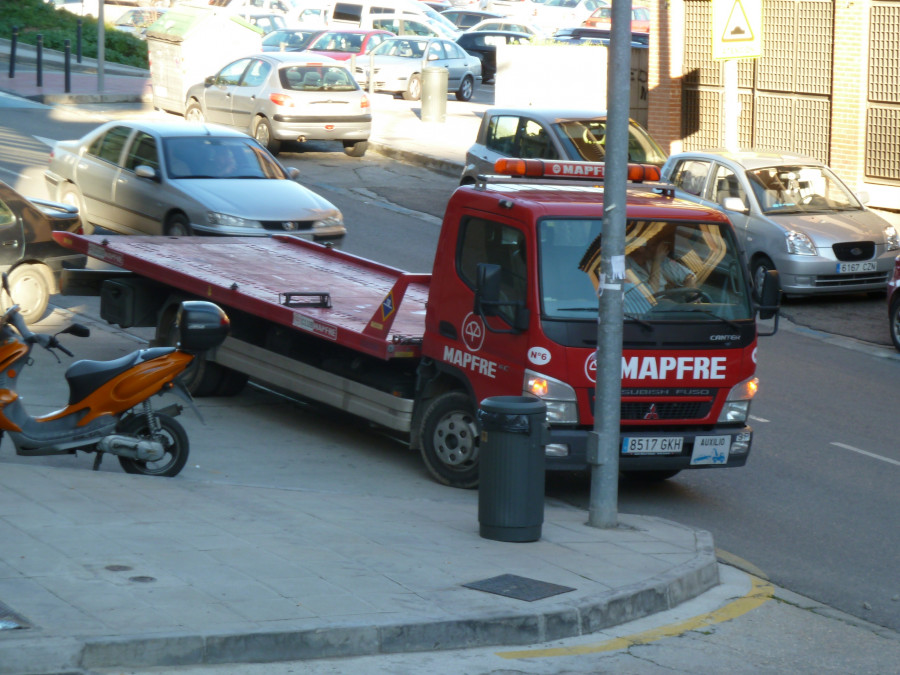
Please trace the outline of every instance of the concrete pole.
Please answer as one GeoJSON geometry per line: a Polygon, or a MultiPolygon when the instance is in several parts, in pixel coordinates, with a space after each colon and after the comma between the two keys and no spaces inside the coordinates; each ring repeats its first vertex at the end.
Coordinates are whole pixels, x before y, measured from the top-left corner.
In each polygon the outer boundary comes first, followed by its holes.
{"type": "Polygon", "coordinates": [[[601,528],[615,528],[619,524],[617,518],[623,318],[623,290],[625,241],[627,168],[628,160],[628,125],[630,109],[631,35],[631,0],[612,0],[612,34],[608,52],[607,117],[603,220],[596,370],[595,419],[588,450],[592,473],[588,525],[601,528]]]}

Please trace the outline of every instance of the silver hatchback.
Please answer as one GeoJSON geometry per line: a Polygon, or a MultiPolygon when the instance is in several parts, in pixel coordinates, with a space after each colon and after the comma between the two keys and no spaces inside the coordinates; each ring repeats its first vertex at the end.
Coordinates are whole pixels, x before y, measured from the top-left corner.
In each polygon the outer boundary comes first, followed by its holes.
{"type": "Polygon", "coordinates": [[[748,150],[731,153],[724,151],[684,152],[671,155],[662,169],[662,177],[677,186],[677,196],[720,209],[728,215],[743,242],[755,282],[758,286],[769,269],[778,269],[782,291],[788,294],[803,295],[863,291],[884,291],[900,247],[900,238],[895,227],[863,205],[864,197],[855,195],[825,164],[811,157],[792,154],[748,150]]]}
{"type": "Polygon", "coordinates": [[[345,154],[360,158],[367,150],[372,120],[369,100],[344,63],[319,55],[284,52],[270,52],[247,56],[230,63],[201,83],[191,86],[186,95],[185,118],[190,121],[205,121],[230,126],[250,134],[275,155],[284,141],[331,140],[342,142],[345,154]]]}

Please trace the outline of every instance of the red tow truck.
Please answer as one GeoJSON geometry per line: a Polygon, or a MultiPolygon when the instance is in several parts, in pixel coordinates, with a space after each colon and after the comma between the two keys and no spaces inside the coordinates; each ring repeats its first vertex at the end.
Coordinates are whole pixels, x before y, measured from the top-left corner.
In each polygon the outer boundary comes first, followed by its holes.
{"type": "MultiPolygon", "coordinates": [[[[334,249],[287,236],[267,238],[144,237],[56,234],[62,244],[122,269],[79,271],[65,281],[69,294],[84,294],[89,286],[100,289],[102,318],[121,327],[156,326],[155,345],[175,344],[175,315],[181,300],[200,298],[219,303],[231,318],[232,334],[191,371],[188,384],[196,395],[234,395],[248,379],[340,409],[406,435],[436,481],[463,488],[477,486],[479,451],[478,404],[488,396],[535,395],[546,401],[549,436],[547,470],[587,469],[587,440],[594,423],[598,305],[597,278],[603,211],[602,164],[501,159],[497,175],[457,189],[448,202],[431,274],[412,274],[334,249]],[[102,275],[102,283],[84,280],[84,274],[102,275]]],[[[619,270],[624,290],[620,467],[623,473],[661,480],[687,468],[736,467],[746,463],[753,433],[746,421],[756,388],[757,316],[777,319],[777,272],[755,293],[734,229],[722,212],[676,199],[669,185],[631,184],[627,191],[626,260],[619,270]],[[660,277],[642,280],[635,258],[661,244],[666,255],[660,277]]],[[[628,173],[658,181],[654,167],[635,166],[628,173]]]]}

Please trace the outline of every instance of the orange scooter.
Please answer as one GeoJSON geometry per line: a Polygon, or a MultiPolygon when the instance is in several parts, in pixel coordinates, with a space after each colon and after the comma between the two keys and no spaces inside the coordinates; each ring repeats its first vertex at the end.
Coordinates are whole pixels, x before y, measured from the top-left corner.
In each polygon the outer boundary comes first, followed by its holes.
{"type": "MultiPolygon", "coordinates": [[[[186,387],[177,379],[198,353],[221,344],[229,331],[229,318],[219,306],[205,301],[184,301],[178,314],[179,346],[141,349],[111,361],[78,360],[64,372],[69,388],[69,403],[60,410],[38,417],[29,416],[16,390],[17,380],[24,368],[32,363],[30,353],[35,344],[73,356],[56,338],[63,333],[88,338],[90,330],[81,324],[73,324],[53,335],[37,334],[29,330],[17,305],[13,305],[0,316],[0,438],[4,431],[12,440],[19,456],[74,454],[77,450],[97,453],[92,468],[98,470],[104,453],[115,454],[126,473],[172,477],[177,475],[186,464],[189,452],[189,441],[183,426],[173,418],[184,409],[177,402],[157,411],[151,406],[151,397],[169,392],[179,395],[199,414],[186,387]]],[[[6,274],[1,280],[9,296],[6,274]]]]}

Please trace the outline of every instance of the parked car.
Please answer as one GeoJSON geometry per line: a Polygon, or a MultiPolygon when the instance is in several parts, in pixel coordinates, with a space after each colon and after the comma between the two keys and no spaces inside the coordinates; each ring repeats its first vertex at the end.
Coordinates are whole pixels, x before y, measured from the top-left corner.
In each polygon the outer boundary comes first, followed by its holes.
{"type": "Polygon", "coordinates": [[[85,221],[115,233],[125,234],[181,236],[195,234],[257,236],[289,233],[321,243],[340,243],[345,233],[342,214],[333,204],[295,181],[299,171],[282,167],[273,156],[254,139],[239,131],[211,124],[186,124],[179,120],[136,120],[108,121],[77,140],[55,142],[45,176],[51,198],[78,207],[85,221]]]}
{"type": "MultiPolygon", "coordinates": [[[[551,39],[556,42],[562,42],[566,44],[609,44],[611,36],[611,29],[605,28],[593,28],[579,26],[575,27],[563,28],[553,33],[551,39]]],[[[649,33],[638,33],[632,32],[631,37],[632,47],[644,47],[649,46],[649,33]]]]}
{"type": "Polygon", "coordinates": [[[278,30],[288,28],[284,14],[280,12],[261,9],[257,9],[250,7],[242,7],[234,11],[235,15],[240,17],[245,21],[261,30],[265,34],[278,30]]]}
{"type": "Polygon", "coordinates": [[[326,29],[322,27],[311,27],[307,28],[291,28],[275,30],[267,34],[263,37],[261,45],[264,52],[273,51],[282,51],[295,52],[304,50],[309,44],[326,29]]]}
{"type": "Polygon", "coordinates": [[[895,260],[892,275],[887,288],[887,302],[889,326],[890,335],[894,346],[897,351],[900,351],[900,255],[895,260]]]}
{"type": "Polygon", "coordinates": [[[367,21],[373,29],[387,31],[398,36],[410,35],[424,37],[436,37],[454,40],[461,32],[449,22],[435,20],[423,15],[412,15],[404,13],[381,13],[372,15],[367,21]]]}
{"type": "Polygon", "coordinates": [[[490,12],[482,10],[462,8],[444,10],[441,14],[455,25],[462,30],[466,30],[483,20],[488,19],[495,19],[502,18],[503,15],[494,12],[490,12]]]}
{"type": "Polygon", "coordinates": [[[145,37],[147,28],[165,14],[166,9],[162,8],[137,8],[127,10],[117,17],[113,25],[114,29],[121,32],[125,32],[141,39],[145,37]]]}
{"type": "MultiPolygon", "coordinates": [[[[460,184],[475,183],[478,175],[492,174],[496,160],[507,157],[569,160],[598,162],[605,160],[606,112],[566,109],[510,108],[493,108],[485,111],[475,142],[468,150],[460,184]]],[[[666,157],[665,153],[644,128],[635,121],[629,120],[629,162],[663,166],[666,157]]]]}
{"type": "Polygon", "coordinates": [[[459,36],[456,41],[464,50],[480,59],[482,70],[482,83],[493,83],[496,71],[496,52],[498,44],[527,44],[531,42],[532,36],[528,34],[508,31],[481,31],[477,32],[466,32],[459,36]]]}
{"type": "Polygon", "coordinates": [[[461,101],[470,101],[477,85],[481,80],[481,63],[478,58],[469,54],[453,41],[439,38],[404,37],[389,38],[371,52],[369,58],[360,60],[356,66],[356,76],[362,86],[367,87],[369,77],[370,59],[374,67],[374,90],[392,92],[408,100],[420,100],[422,91],[421,76],[423,64],[448,68],[448,91],[454,91],[457,99],[461,101]]]}
{"type": "Polygon", "coordinates": [[[329,57],[336,60],[349,61],[353,56],[362,57],[394,34],[383,30],[348,29],[330,29],[323,32],[307,47],[307,51],[329,57]]]}
{"type": "Polygon", "coordinates": [[[778,269],[782,291],[787,294],[805,295],[862,291],[884,291],[900,248],[900,236],[894,226],[864,206],[865,197],[859,198],[821,161],[802,155],[750,150],[731,153],[731,151],[682,152],[669,157],[662,170],[663,179],[675,184],[677,196],[720,209],[728,215],[742,239],[755,283],[759,287],[766,271],[778,269]]]}
{"type": "Polygon", "coordinates": [[[342,142],[346,155],[362,157],[367,150],[372,120],[369,99],[344,63],[306,51],[302,52],[269,52],[247,56],[225,65],[220,71],[188,89],[186,96],[185,118],[190,121],[206,121],[233,127],[252,135],[273,154],[277,154],[285,141],[330,140],[342,142]]]}
{"type": "MultiPolygon", "coordinates": [[[[41,319],[46,311],[50,296],[58,291],[59,274],[64,267],[73,268],[85,267],[85,257],[57,244],[51,236],[53,231],[82,232],[82,224],[77,208],[65,204],[25,197],[0,180],[0,272],[7,274],[12,297],[20,307],[20,312],[29,324],[41,319]]],[[[11,304],[4,292],[2,300],[4,309],[11,304]]]]}
{"type": "Polygon", "coordinates": [[[551,32],[560,28],[572,26],[580,26],[597,8],[612,4],[606,0],[549,0],[541,4],[534,18],[534,22],[546,31],[551,32]]]}
{"type": "Polygon", "coordinates": [[[534,37],[540,37],[545,35],[544,29],[532,23],[525,21],[519,21],[512,18],[502,18],[498,19],[487,19],[483,20],[466,30],[466,32],[495,31],[508,31],[528,34],[534,37]]]}
{"type": "MultiPolygon", "coordinates": [[[[611,29],[612,19],[612,6],[601,6],[595,10],[581,25],[587,27],[607,29],[611,29]]],[[[649,8],[641,6],[633,6],[631,10],[631,32],[644,33],[649,33],[650,29],[650,12],[649,8]]]]}

